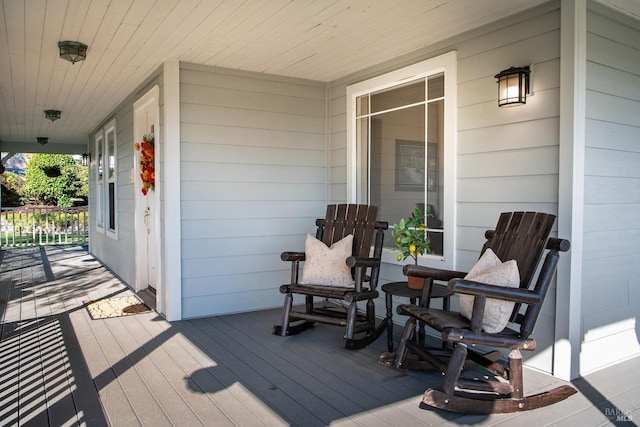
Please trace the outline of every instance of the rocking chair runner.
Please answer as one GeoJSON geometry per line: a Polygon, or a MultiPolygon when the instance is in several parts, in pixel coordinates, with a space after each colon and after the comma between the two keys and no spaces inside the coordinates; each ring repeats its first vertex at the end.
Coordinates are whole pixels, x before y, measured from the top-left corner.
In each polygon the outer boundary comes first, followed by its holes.
{"type": "Polygon", "coordinates": [[[377,286],[384,235],[384,231],[388,228],[388,223],[376,221],[377,207],[364,205],[341,204],[328,206],[325,219],[316,219],[317,230],[316,237],[329,247],[350,234],[353,235],[353,249],[352,256],[346,259],[346,264],[352,268],[352,274],[355,283],[354,287],[339,287],[304,283],[299,283],[299,273],[300,261],[305,261],[305,252],[282,252],[281,260],[291,262],[291,283],[280,286],[280,292],[285,295],[282,320],[281,325],[274,326],[274,334],[284,336],[297,334],[310,327],[317,322],[345,327],[344,347],[348,349],[357,349],[365,347],[379,337],[386,327],[385,321],[376,328],[374,300],[378,297],[377,286]],[[348,305],[348,309],[320,307],[314,304],[314,298],[319,298],[343,301],[348,305]],[[293,311],[293,296],[296,294],[305,296],[305,311],[293,311]],[[357,305],[361,301],[366,301],[366,312],[360,312],[357,305]],[[372,256],[370,254],[372,242],[374,247],[372,256]]]}
{"type": "Polygon", "coordinates": [[[429,389],[424,393],[423,404],[455,412],[483,414],[523,411],[548,405],[566,398],[577,392],[573,387],[566,385],[533,396],[524,396],[523,386],[521,350],[534,351],[536,346],[535,340],[530,337],[558,264],[559,252],[567,251],[570,245],[568,240],[552,238],[547,239],[555,219],[553,215],[529,212],[502,213],[496,228],[485,233],[487,240],[481,252],[491,248],[501,261],[516,260],[521,279],[519,288],[510,288],[475,282],[464,277],[466,273],[440,270],[418,266],[407,266],[403,269],[406,275],[426,277],[424,294],[428,296],[433,280],[448,281],[448,288],[455,293],[474,295],[473,309],[470,321],[458,313],[410,305],[402,305],[397,308],[398,313],[409,316],[395,358],[390,364],[397,368],[419,367],[440,369],[445,375],[439,390],[429,389]],[[520,327],[513,329],[508,327],[497,333],[485,333],[482,325],[487,298],[515,302],[509,321],[520,327]],[[440,332],[444,341],[453,345],[453,350],[429,349],[412,342],[412,338],[418,321],[440,332]],[[467,358],[499,375],[498,381],[487,381],[461,378],[467,358]],[[482,355],[470,349],[476,345],[509,349],[508,364],[506,368],[496,361],[502,356],[502,352],[495,351],[482,355]],[[534,287],[528,288],[545,247],[548,251],[534,287]],[[419,361],[408,359],[409,352],[417,354],[419,361]],[[523,305],[527,306],[523,314],[521,309],[523,305]]]}

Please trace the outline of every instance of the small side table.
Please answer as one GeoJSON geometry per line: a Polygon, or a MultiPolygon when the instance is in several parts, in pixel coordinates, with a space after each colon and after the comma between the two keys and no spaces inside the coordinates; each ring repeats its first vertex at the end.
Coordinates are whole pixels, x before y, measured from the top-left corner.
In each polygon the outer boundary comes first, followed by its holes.
{"type": "MultiPolygon", "coordinates": [[[[381,288],[385,293],[386,315],[385,321],[386,321],[388,337],[388,349],[391,354],[393,351],[393,322],[392,318],[393,304],[393,296],[408,297],[411,304],[421,304],[422,294],[422,289],[409,289],[407,281],[401,282],[393,282],[382,285],[381,288]]],[[[450,296],[454,294],[444,285],[433,283],[431,291],[431,298],[443,298],[443,310],[449,310],[450,304],[450,296]]],[[[421,334],[424,335],[424,329],[421,328],[421,334]]]]}

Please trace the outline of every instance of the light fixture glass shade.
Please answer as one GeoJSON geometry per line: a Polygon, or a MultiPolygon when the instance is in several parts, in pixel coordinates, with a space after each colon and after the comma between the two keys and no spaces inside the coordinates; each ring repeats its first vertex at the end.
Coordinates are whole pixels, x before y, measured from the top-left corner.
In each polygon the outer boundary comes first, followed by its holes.
{"type": "Polygon", "coordinates": [[[42,145],[44,145],[48,143],[48,137],[37,137],[37,142],[42,145]]]}
{"type": "Polygon", "coordinates": [[[496,75],[498,86],[498,106],[513,106],[526,104],[526,98],[529,91],[530,68],[527,66],[525,67],[513,67],[502,71],[496,75]]]}
{"type": "Polygon", "coordinates": [[[60,119],[61,115],[61,111],[57,110],[46,110],[44,111],[45,115],[45,118],[50,120],[53,121],[60,119]]]}
{"type": "Polygon", "coordinates": [[[82,164],[83,166],[87,166],[90,164],[91,158],[91,154],[89,153],[83,153],[82,156],[82,164]]]}
{"type": "Polygon", "coordinates": [[[82,43],[75,41],[60,41],[58,45],[60,52],[60,58],[70,61],[73,65],[76,62],[84,60],[86,57],[86,53],[88,46],[82,43]]]}

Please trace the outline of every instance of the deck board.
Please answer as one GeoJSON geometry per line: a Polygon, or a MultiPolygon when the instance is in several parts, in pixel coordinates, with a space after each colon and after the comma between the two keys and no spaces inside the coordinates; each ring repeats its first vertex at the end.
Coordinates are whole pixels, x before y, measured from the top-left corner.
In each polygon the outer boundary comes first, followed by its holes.
{"type": "MultiPolygon", "coordinates": [[[[238,382],[250,393],[252,398],[258,398],[279,413],[286,414],[285,419],[294,425],[317,425],[319,419],[296,401],[288,398],[278,389],[272,387],[273,383],[256,370],[246,358],[244,353],[235,354],[214,337],[216,331],[206,327],[206,319],[197,319],[184,324],[184,330],[188,337],[216,361],[216,366],[209,371],[222,382],[223,387],[228,387],[238,382]]],[[[206,390],[211,393],[218,390],[206,390]]]]}
{"type": "MultiPolygon", "coordinates": [[[[369,380],[369,375],[351,376],[352,367],[345,365],[336,365],[334,358],[335,348],[326,352],[318,352],[316,346],[315,351],[307,347],[296,349],[292,348],[298,337],[275,337],[267,333],[262,329],[270,330],[272,325],[252,321],[256,316],[238,315],[233,317],[223,316],[216,320],[227,323],[230,334],[240,336],[242,342],[252,343],[253,351],[269,350],[264,359],[271,359],[273,364],[283,373],[305,384],[313,385],[313,394],[337,409],[346,417],[366,425],[389,423],[399,423],[403,425],[424,425],[424,419],[417,419],[406,413],[396,409],[375,415],[370,410],[385,404],[384,399],[380,399],[370,388],[379,383],[369,380]],[[284,350],[287,355],[286,359],[278,357],[284,350]],[[244,321],[250,322],[245,326],[244,321]],[[358,415],[357,420],[354,414],[358,415]]],[[[322,335],[332,341],[341,340],[341,328],[319,326],[308,331],[312,344],[315,337],[322,335]]],[[[424,390],[422,385],[412,393],[404,387],[402,392],[410,394],[415,403],[424,390]]],[[[362,353],[370,353],[375,348],[372,346],[362,353]]],[[[378,392],[384,395],[390,390],[386,389],[378,392]]]]}
{"type": "MultiPolygon", "coordinates": [[[[440,374],[395,370],[377,363],[378,354],[387,350],[384,337],[359,352],[342,349],[342,329],[323,324],[290,338],[271,335],[273,325],[280,321],[280,309],[180,321],[169,323],[155,312],[93,321],[84,306],[87,302],[108,296],[132,295],[132,291],[81,247],[50,247],[0,252],[0,425],[180,426],[185,425],[343,426],[502,425],[608,425],[616,423],[614,411],[638,417],[640,405],[640,357],[574,381],[580,393],[555,405],[526,413],[484,416],[455,414],[444,411],[420,409],[419,403],[425,388],[439,386],[440,374]]],[[[528,392],[553,386],[558,380],[526,368],[525,387],[528,392]]]]}
{"type": "Polygon", "coordinates": [[[345,415],[335,408],[337,396],[333,394],[331,389],[316,381],[312,377],[301,370],[295,370],[291,363],[289,358],[283,359],[254,340],[246,339],[245,336],[239,335],[236,329],[228,327],[223,318],[209,318],[204,320],[215,329],[218,342],[231,352],[235,354],[243,354],[243,359],[263,378],[270,383],[269,389],[277,388],[294,400],[311,413],[317,414],[323,425],[329,424],[331,420],[342,417],[345,415]],[[305,384],[313,385],[313,393],[309,391],[305,384]]]}
{"type": "MultiPolygon", "coordinates": [[[[178,327],[170,326],[165,322],[146,322],[142,323],[143,317],[138,316],[138,328],[132,330],[139,331],[138,337],[145,337],[146,341],[143,345],[148,349],[150,355],[168,378],[174,381],[173,385],[196,413],[204,420],[219,419],[226,416],[225,412],[242,414],[241,420],[243,424],[256,420],[249,408],[243,404],[243,396],[237,396],[225,389],[218,380],[206,371],[216,364],[212,359],[206,356],[203,352],[193,348],[189,341],[185,339],[178,327]],[[208,393],[207,390],[222,390],[217,393],[208,393]],[[194,378],[190,377],[192,372],[199,372],[194,378]]],[[[177,322],[172,325],[181,324],[177,322]]]]}

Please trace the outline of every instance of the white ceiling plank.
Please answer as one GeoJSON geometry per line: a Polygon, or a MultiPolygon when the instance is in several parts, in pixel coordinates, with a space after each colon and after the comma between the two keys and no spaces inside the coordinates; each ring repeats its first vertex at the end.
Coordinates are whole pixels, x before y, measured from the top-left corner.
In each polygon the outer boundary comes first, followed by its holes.
{"type": "MultiPolygon", "coordinates": [[[[549,2],[545,0],[312,0],[0,0],[0,141],[34,143],[36,136],[50,136],[52,145],[58,141],[85,146],[87,134],[167,59],[327,82],[337,79],[509,16],[549,2]],[[66,39],[79,41],[89,46],[86,60],[73,65],[59,58],[57,42],[66,39]],[[54,123],[44,119],[43,109],[60,109],[63,117],[54,123]]],[[[635,22],[640,19],[640,9],[637,0],[595,0],[600,4],[626,14],[623,18],[635,22]]]]}
{"type": "MultiPolygon", "coordinates": [[[[123,20],[131,6],[132,0],[116,0],[108,3],[107,8],[103,9],[104,4],[100,4],[103,14],[95,31],[94,43],[88,47],[86,60],[74,65],[66,63],[68,67],[77,67],[77,70],[73,69],[68,71],[69,76],[65,80],[70,89],[58,95],[63,99],[69,98],[70,102],[66,103],[72,108],[67,108],[67,120],[62,124],[64,129],[69,129],[83,122],[87,126],[94,123],[87,118],[87,105],[92,105],[97,102],[104,106],[104,108],[111,107],[102,102],[101,84],[105,75],[111,72],[111,66],[115,61],[120,47],[117,43],[124,38],[117,39],[117,35],[123,20]],[[72,87],[76,95],[70,94],[72,87]],[[80,71],[83,77],[79,77],[80,71]]],[[[131,26],[124,26],[123,30],[131,34],[131,26]]]]}
{"type": "MultiPolygon", "coordinates": [[[[134,55],[129,57],[129,64],[138,66],[152,53],[159,50],[165,51],[177,41],[169,36],[177,28],[184,27],[184,21],[192,9],[200,0],[188,0],[180,2],[163,2],[161,7],[153,8],[133,36],[134,41],[127,46],[127,50],[134,55]],[[139,52],[144,54],[139,56],[139,52]]],[[[182,30],[189,32],[188,26],[182,30]]]]}
{"type": "Polygon", "coordinates": [[[256,40],[260,38],[255,30],[265,23],[270,22],[269,18],[283,9],[290,3],[290,0],[280,0],[263,3],[261,7],[256,8],[246,15],[245,19],[240,22],[235,23],[233,28],[230,28],[218,41],[224,48],[204,61],[206,64],[212,61],[227,62],[224,60],[234,53],[238,48],[244,44],[243,41],[249,38],[256,40]]]}
{"type": "Polygon", "coordinates": [[[0,30],[0,58],[5,59],[0,61],[0,138],[6,138],[13,134],[12,125],[15,129],[15,115],[14,110],[15,106],[13,102],[13,88],[11,76],[11,69],[9,47],[7,28],[6,22],[7,16],[4,9],[4,2],[0,2],[0,7],[2,10],[2,25],[5,30],[0,30]]]}
{"type": "Polygon", "coordinates": [[[224,2],[203,24],[209,26],[210,30],[206,35],[206,38],[195,45],[191,52],[196,54],[192,58],[192,62],[199,63],[206,63],[205,61],[220,51],[223,47],[222,40],[227,36],[234,31],[242,31],[238,28],[238,24],[244,21],[255,9],[256,3],[247,1],[245,2],[224,2]]]}
{"type": "Polygon", "coordinates": [[[167,58],[178,59],[187,62],[194,62],[193,59],[200,51],[194,48],[205,39],[212,29],[208,23],[213,14],[219,14],[218,9],[224,2],[221,0],[217,2],[204,2],[195,7],[183,22],[183,24],[175,28],[168,38],[173,43],[167,53],[167,58]]]}
{"type": "Polygon", "coordinates": [[[25,108],[25,128],[33,128],[40,125],[44,117],[42,106],[37,104],[37,84],[38,80],[43,39],[46,0],[35,0],[33,1],[25,2],[25,44],[26,56],[25,69],[26,67],[24,100],[25,108]]]}
{"type": "Polygon", "coordinates": [[[48,137],[51,123],[45,119],[43,111],[47,109],[55,109],[59,110],[63,109],[63,104],[57,97],[64,80],[65,67],[60,64],[56,68],[56,61],[59,60],[58,48],[57,44],[64,25],[64,17],[66,13],[67,1],[54,1],[48,0],[45,5],[46,11],[42,28],[42,34],[41,49],[39,53],[39,69],[36,83],[35,104],[33,108],[34,126],[29,136],[29,143],[35,143],[36,137],[41,136],[48,137]]]}
{"type": "Polygon", "coordinates": [[[0,30],[0,58],[5,59],[0,61],[0,84],[11,84],[11,69],[9,60],[10,56],[8,36],[6,20],[8,16],[4,12],[4,2],[0,2],[0,7],[2,10],[2,19],[1,23],[4,30],[0,30]]]}
{"type": "MultiPolygon", "coordinates": [[[[228,58],[220,57],[229,68],[255,69],[256,64],[264,64],[274,58],[286,54],[294,47],[300,44],[302,38],[308,37],[307,33],[318,25],[319,16],[328,9],[333,10],[338,2],[328,5],[321,2],[312,2],[308,3],[294,2],[281,9],[249,33],[238,38],[236,42],[237,47],[233,46],[227,51],[228,58]]],[[[258,65],[259,69],[266,70],[265,65],[258,65]]]]}
{"type": "Polygon", "coordinates": [[[201,10],[201,5],[195,10],[199,12],[199,15],[192,14],[187,18],[189,21],[193,20],[193,27],[189,34],[175,50],[169,52],[171,58],[178,58],[183,61],[197,63],[194,58],[203,51],[201,49],[210,49],[210,46],[202,45],[202,43],[206,43],[211,37],[211,35],[220,21],[230,14],[240,6],[242,2],[219,1],[211,4],[212,9],[201,10]]]}
{"type": "Polygon", "coordinates": [[[110,5],[110,0],[91,0],[91,6],[87,12],[77,40],[88,45],[87,56],[96,54],[96,46],[99,45],[98,39],[102,37],[103,33],[98,32],[110,5]]]}
{"type": "Polygon", "coordinates": [[[13,89],[12,95],[13,99],[12,106],[14,113],[15,124],[11,128],[16,130],[13,136],[18,139],[25,139],[27,122],[25,120],[25,65],[27,52],[25,50],[25,41],[26,37],[24,23],[25,25],[25,7],[23,2],[5,2],[5,11],[8,17],[6,21],[8,37],[9,53],[9,61],[11,69],[11,78],[13,89]]]}
{"type": "MultiPolygon", "coordinates": [[[[59,41],[67,40],[76,41],[81,41],[79,38],[84,23],[90,7],[91,2],[84,0],[68,0],[65,12],[64,23],[59,41]]],[[[50,1],[49,7],[63,8],[57,2],[50,1]]]]}
{"type": "Polygon", "coordinates": [[[12,137],[17,134],[17,129],[15,119],[15,111],[12,99],[13,86],[9,83],[0,83],[0,95],[2,98],[2,102],[0,102],[0,131],[4,140],[11,140],[12,137]]]}
{"type": "Polygon", "coordinates": [[[151,2],[143,0],[133,0],[127,12],[122,21],[122,24],[138,26],[141,25],[150,12],[156,8],[163,8],[163,1],[151,2]]]}

